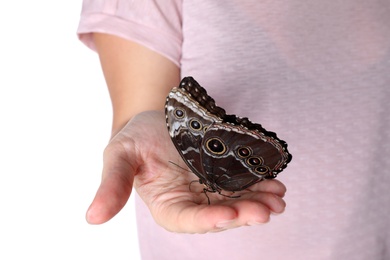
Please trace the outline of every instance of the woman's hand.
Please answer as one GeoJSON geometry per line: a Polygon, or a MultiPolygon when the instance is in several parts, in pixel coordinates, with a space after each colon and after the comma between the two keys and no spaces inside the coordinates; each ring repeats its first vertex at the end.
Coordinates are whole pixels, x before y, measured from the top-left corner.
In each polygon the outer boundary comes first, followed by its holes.
{"type": "Polygon", "coordinates": [[[173,232],[198,233],[214,232],[246,225],[253,225],[267,222],[272,213],[280,213],[284,211],[285,203],[283,199],[286,189],[282,183],[276,180],[266,180],[252,186],[247,190],[243,191],[239,198],[228,198],[216,193],[207,193],[212,205],[208,205],[208,199],[203,191],[203,186],[198,183],[193,183],[189,189],[190,182],[198,179],[195,174],[189,171],[176,150],[168,134],[165,121],[165,114],[161,111],[148,111],[135,116],[111,141],[105,150],[102,182],[92,203],[87,213],[87,219],[89,223],[98,224],[106,222],[119,212],[126,203],[134,186],[137,191],[150,210],[152,215],[157,223],[166,229],[173,232]],[[182,167],[170,163],[170,161],[176,163],[182,167]]]}

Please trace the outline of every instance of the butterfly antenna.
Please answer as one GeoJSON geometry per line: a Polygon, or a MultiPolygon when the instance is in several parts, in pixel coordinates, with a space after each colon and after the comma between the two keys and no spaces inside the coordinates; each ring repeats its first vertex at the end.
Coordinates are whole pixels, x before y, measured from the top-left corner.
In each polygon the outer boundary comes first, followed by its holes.
{"type": "Polygon", "coordinates": [[[185,171],[189,172],[193,172],[189,170],[171,161],[168,162],[170,163],[185,171]]]}

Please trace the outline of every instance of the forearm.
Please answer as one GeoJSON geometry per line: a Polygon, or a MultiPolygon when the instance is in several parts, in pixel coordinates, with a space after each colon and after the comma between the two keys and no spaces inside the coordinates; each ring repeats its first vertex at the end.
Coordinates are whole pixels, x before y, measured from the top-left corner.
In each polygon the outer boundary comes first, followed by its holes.
{"type": "Polygon", "coordinates": [[[104,74],[109,91],[113,109],[113,118],[112,131],[113,135],[119,131],[133,116],[143,111],[152,110],[161,110],[164,106],[166,95],[172,87],[178,85],[180,78],[180,70],[174,63],[161,55],[145,47],[140,45],[115,36],[104,34],[94,34],[94,38],[104,74]]]}

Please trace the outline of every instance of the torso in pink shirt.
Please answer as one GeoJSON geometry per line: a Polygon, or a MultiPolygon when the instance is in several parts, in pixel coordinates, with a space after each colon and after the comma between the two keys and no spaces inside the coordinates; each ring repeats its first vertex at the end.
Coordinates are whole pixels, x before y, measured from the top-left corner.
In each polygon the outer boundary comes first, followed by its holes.
{"type": "Polygon", "coordinates": [[[390,259],[390,116],[390,1],[362,0],[313,1],[303,0],[279,1],[236,0],[219,3],[210,0],[192,1],[127,1],[123,0],[109,1],[84,0],[83,13],[79,29],[81,39],[93,49],[90,32],[107,32],[141,43],[167,57],[180,66],[183,76],[192,75],[227,112],[249,117],[253,121],[261,123],[266,129],[277,132],[279,137],[287,141],[294,158],[288,168],[277,177],[288,187],[286,212],[262,226],[246,227],[215,234],[191,235],[169,233],[156,224],[141,201],[137,204],[140,244],[143,259],[350,259],[390,259]]]}

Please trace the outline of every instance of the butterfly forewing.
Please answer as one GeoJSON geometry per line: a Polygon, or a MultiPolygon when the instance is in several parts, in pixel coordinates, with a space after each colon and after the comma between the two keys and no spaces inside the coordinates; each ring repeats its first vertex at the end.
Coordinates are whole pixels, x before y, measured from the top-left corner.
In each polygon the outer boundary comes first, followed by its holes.
{"type": "Polygon", "coordinates": [[[201,164],[200,153],[200,149],[205,131],[210,125],[221,120],[207,112],[207,110],[200,108],[198,102],[191,97],[186,91],[180,88],[174,88],[169,94],[166,104],[166,117],[169,134],[179,153],[189,168],[205,183],[207,183],[206,177],[203,173],[203,168],[201,164]]]}

